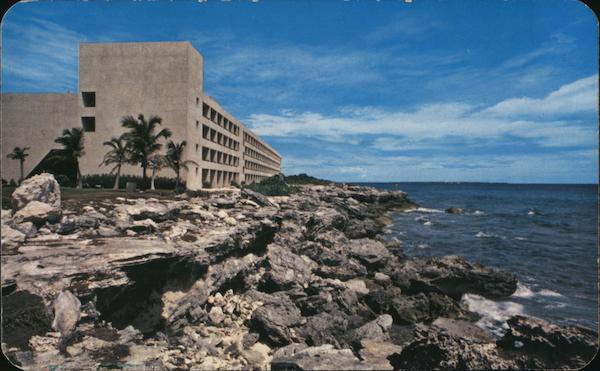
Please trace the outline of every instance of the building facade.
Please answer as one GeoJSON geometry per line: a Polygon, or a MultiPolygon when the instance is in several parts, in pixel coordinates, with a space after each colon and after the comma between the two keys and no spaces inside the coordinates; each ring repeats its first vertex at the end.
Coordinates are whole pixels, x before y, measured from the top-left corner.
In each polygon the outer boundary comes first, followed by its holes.
{"type": "MultiPolygon", "coordinates": [[[[105,173],[109,169],[98,167],[108,148],[102,143],[125,132],[120,123],[124,116],[136,116],[141,113],[147,118],[153,114],[162,118],[162,126],[170,129],[174,135],[169,139],[176,142],[187,141],[184,158],[196,162],[181,173],[188,189],[200,189],[206,186],[214,188],[229,187],[233,182],[249,184],[281,172],[281,157],[274,149],[224,109],[218,102],[203,92],[203,56],[188,42],[81,44],[79,51],[79,89],[77,93],[28,94],[12,93],[1,96],[2,146],[2,179],[19,179],[19,163],[5,158],[15,146],[31,147],[25,166],[25,175],[33,169],[51,149],[58,148],[54,141],[65,128],[82,127],[85,133],[85,154],[79,163],[83,174],[105,173]]],[[[122,169],[123,174],[141,175],[141,167],[128,165],[122,169]]],[[[159,175],[174,176],[172,171],[164,168],[159,175]]]]}

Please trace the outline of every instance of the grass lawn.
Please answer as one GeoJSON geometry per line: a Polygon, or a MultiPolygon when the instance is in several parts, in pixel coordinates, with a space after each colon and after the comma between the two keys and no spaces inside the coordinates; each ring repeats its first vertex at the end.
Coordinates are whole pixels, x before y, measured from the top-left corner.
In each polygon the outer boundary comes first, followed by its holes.
{"type": "MultiPolygon", "coordinates": [[[[61,187],[61,195],[62,201],[80,201],[84,202],[89,201],[95,201],[107,199],[112,199],[118,197],[149,198],[151,197],[160,199],[165,198],[173,198],[175,194],[173,190],[160,190],[150,191],[150,190],[142,192],[138,191],[133,193],[126,193],[125,190],[99,189],[91,188],[79,189],[68,187],[61,187]]],[[[16,187],[2,186],[2,209],[11,209],[11,195],[16,187]]]]}

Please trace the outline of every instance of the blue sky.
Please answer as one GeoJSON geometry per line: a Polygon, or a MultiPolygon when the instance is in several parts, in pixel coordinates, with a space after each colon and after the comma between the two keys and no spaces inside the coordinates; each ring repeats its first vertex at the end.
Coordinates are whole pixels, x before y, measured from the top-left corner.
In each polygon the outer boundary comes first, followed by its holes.
{"type": "Polygon", "coordinates": [[[9,12],[2,21],[2,92],[77,91],[77,54],[79,42],[158,41],[190,40],[205,58],[205,92],[215,97],[225,108],[273,145],[284,157],[283,172],[289,174],[303,172],[337,181],[455,181],[593,183],[598,182],[598,108],[597,21],[592,11],[576,0],[471,0],[441,1],[414,0],[409,5],[401,1],[228,1],[211,0],[199,2],[113,1],[18,3],[9,12]]]}

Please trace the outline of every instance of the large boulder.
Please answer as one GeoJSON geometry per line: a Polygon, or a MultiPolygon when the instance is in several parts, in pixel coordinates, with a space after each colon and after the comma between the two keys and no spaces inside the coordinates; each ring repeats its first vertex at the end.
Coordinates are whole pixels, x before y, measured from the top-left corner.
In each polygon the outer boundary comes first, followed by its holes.
{"type": "Polygon", "coordinates": [[[372,268],[380,266],[386,263],[391,256],[391,254],[383,244],[376,240],[364,238],[365,239],[359,239],[351,240],[348,246],[349,255],[357,259],[368,268],[372,268]]]}
{"type": "Polygon", "coordinates": [[[53,208],[60,210],[61,206],[61,196],[60,187],[53,175],[46,173],[42,173],[42,174],[34,176],[23,181],[21,185],[15,189],[11,196],[13,214],[22,209],[28,204],[33,201],[36,201],[47,204],[53,208]]]}
{"type": "Polygon", "coordinates": [[[38,226],[42,225],[47,221],[54,223],[59,221],[61,216],[61,197],[60,188],[58,183],[51,174],[44,173],[32,177],[24,181],[13,193],[11,197],[12,206],[13,220],[16,223],[32,222],[38,226]]]}

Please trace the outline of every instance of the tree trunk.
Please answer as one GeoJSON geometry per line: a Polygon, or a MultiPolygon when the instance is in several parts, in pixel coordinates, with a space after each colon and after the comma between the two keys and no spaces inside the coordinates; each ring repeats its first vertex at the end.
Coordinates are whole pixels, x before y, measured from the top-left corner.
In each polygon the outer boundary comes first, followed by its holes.
{"type": "Polygon", "coordinates": [[[20,174],[19,185],[21,184],[24,178],[24,159],[20,159],[20,174]]]}
{"type": "Polygon", "coordinates": [[[142,170],[143,168],[142,175],[142,180],[143,184],[141,186],[142,189],[147,189],[147,184],[146,186],[147,180],[147,166],[146,164],[142,164],[142,170]]]}
{"type": "Polygon", "coordinates": [[[76,187],[77,189],[81,189],[83,188],[82,177],[78,161],[79,160],[75,159],[76,175],[77,179],[76,180],[76,187]]]}
{"type": "Polygon", "coordinates": [[[119,185],[120,175],[121,166],[120,164],[117,168],[117,170],[115,182],[113,188],[113,190],[117,190],[119,189],[119,185]]]}
{"type": "Polygon", "coordinates": [[[156,168],[153,168],[151,179],[151,184],[150,188],[151,190],[155,190],[155,180],[156,172],[157,172],[156,168]]]}

